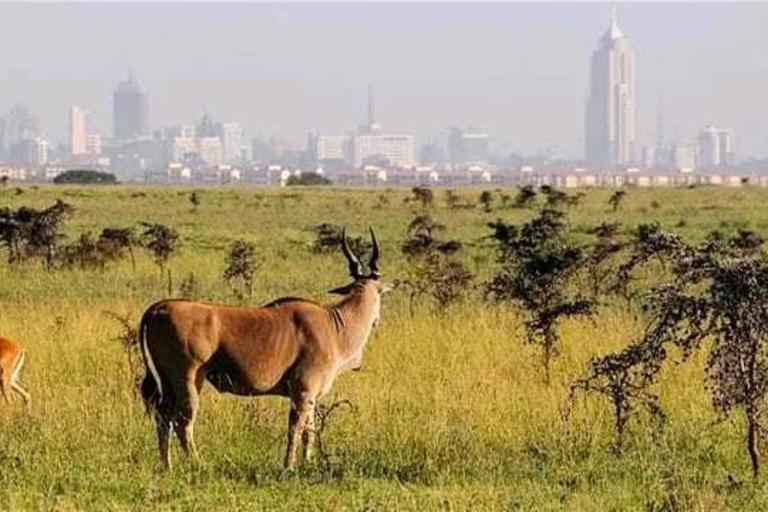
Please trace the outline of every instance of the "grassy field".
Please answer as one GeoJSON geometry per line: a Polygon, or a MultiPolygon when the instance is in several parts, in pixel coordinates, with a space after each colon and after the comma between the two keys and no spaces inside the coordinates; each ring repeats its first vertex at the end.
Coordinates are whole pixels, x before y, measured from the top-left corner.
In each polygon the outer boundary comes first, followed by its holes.
{"type": "MultiPolygon", "coordinates": [[[[767,510],[767,477],[752,480],[738,420],[717,421],[706,393],[701,356],[664,374],[658,389],[670,420],[660,434],[641,423],[632,423],[622,457],[613,454],[610,409],[600,399],[577,399],[568,420],[562,415],[571,383],[585,373],[590,357],[625,345],[643,326],[635,314],[620,307],[602,307],[594,320],[571,320],[563,327],[563,353],[554,362],[551,384],[545,385],[537,351],[524,342],[520,312],[483,303],[477,295],[440,313],[428,303],[416,305],[411,316],[407,296],[397,290],[385,298],[381,324],[370,341],[362,371],[341,376],[325,402],[349,399],[355,408],[339,410],[323,434],[328,463],[306,466],[288,477],[281,472],[287,420],[287,402],[275,398],[239,399],[204,389],[196,436],[204,463],[198,469],[185,461],[174,443],[175,469],[170,475],[160,470],[153,426],[135,392],[127,356],[117,339],[121,326],[103,312],[111,311],[137,319],[148,304],[168,294],[154,263],[141,252],[134,272],[129,261],[108,266],[104,271],[59,270],[48,273],[35,261],[14,270],[0,262],[0,334],[24,343],[31,359],[24,378],[35,400],[29,415],[17,401],[11,408],[0,405],[0,510],[272,509],[534,510],[767,510]]],[[[348,281],[342,255],[316,255],[310,250],[314,237],[306,228],[325,222],[347,225],[353,234],[362,235],[369,224],[376,226],[383,246],[382,267],[388,279],[402,278],[409,268],[399,249],[417,205],[404,202],[409,190],[267,190],[259,188],[199,188],[200,205],[194,209],[187,198],[192,189],[118,186],[107,188],[48,187],[0,190],[0,206],[48,206],[58,197],[78,208],[65,227],[69,238],[111,226],[134,226],[140,221],[162,222],[178,229],[184,244],[171,263],[175,286],[194,275],[193,296],[207,300],[236,302],[222,276],[225,247],[237,237],[255,242],[259,262],[252,304],[289,294],[331,302],[325,291],[348,281]]],[[[768,193],[758,189],[701,188],[693,190],[629,190],[623,208],[614,214],[607,205],[609,190],[587,190],[583,204],[568,211],[574,236],[587,240],[586,229],[603,221],[621,221],[626,228],[656,220],[690,240],[700,240],[709,230],[747,227],[768,238],[768,193]]],[[[492,274],[496,265],[485,222],[498,218],[517,223],[534,216],[535,210],[465,208],[451,211],[438,190],[432,216],[447,226],[444,236],[465,242],[464,262],[483,279],[492,274]]],[[[479,189],[458,190],[467,201],[476,202],[479,189]]]]}

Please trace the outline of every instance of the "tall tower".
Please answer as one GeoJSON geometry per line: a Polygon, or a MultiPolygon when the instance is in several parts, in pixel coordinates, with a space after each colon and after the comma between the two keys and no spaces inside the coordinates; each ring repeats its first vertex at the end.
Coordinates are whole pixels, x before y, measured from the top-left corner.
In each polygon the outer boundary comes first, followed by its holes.
{"type": "Polygon", "coordinates": [[[362,134],[379,134],[381,131],[381,127],[375,120],[373,87],[370,83],[368,86],[367,107],[367,116],[366,123],[360,126],[359,131],[362,134]]]}
{"type": "Polygon", "coordinates": [[[636,108],[635,85],[635,53],[628,40],[619,27],[615,7],[612,7],[610,25],[599,41],[598,47],[591,56],[590,92],[587,100],[585,122],[585,160],[591,165],[627,165],[636,161],[636,108]]]}
{"type": "Polygon", "coordinates": [[[137,82],[131,74],[129,79],[120,83],[113,96],[113,124],[114,132],[113,134],[115,139],[131,139],[145,135],[147,127],[147,113],[146,96],[141,90],[137,82]]]}

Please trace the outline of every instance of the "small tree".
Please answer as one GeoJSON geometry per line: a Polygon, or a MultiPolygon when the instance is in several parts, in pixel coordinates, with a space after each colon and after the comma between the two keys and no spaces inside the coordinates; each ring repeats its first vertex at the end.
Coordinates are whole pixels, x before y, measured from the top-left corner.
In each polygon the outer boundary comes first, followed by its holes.
{"type": "MultiPolygon", "coordinates": [[[[165,272],[166,266],[171,257],[177,253],[180,245],[180,238],[178,232],[174,229],[163,224],[142,222],[144,230],[141,236],[143,244],[158,267],[159,267],[161,278],[165,272]]],[[[168,294],[171,295],[173,289],[171,272],[168,268],[168,294]]]]}
{"type": "Polygon", "coordinates": [[[405,240],[401,248],[403,254],[410,258],[422,256],[434,251],[445,255],[449,255],[454,253],[461,249],[461,243],[455,240],[441,241],[436,238],[437,232],[445,230],[445,226],[436,221],[428,214],[417,215],[408,226],[408,232],[409,238],[405,240]]]}
{"type": "Polygon", "coordinates": [[[135,258],[133,248],[140,244],[133,228],[128,227],[126,228],[104,228],[96,242],[99,250],[105,258],[105,259],[115,261],[122,259],[125,253],[128,252],[131,262],[134,273],[136,269],[135,258]]]}
{"type": "Polygon", "coordinates": [[[564,213],[547,208],[537,217],[520,228],[498,221],[487,225],[494,230],[491,236],[498,244],[500,270],[487,285],[487,296],[497,301],[513,301],[521,305],[530,315],[526,323],[527,340],[541,347],[546,382],[549,382],[551,361],[558,352],[559,333],[557,327],[562,319],[573,316],[592,314],[593,305],[591,301],[579,294],[570,293],[568,285],[573,275],[578,271],[583,259],[582,251],[570,243],[565,236],[564,213]]]}
{"type": "Polygon", "coordinates": [[[16,217],[25,245],[25,257],[32,256],[38,256],[42,258],[46,269],[50,271],[54,268],[56,257],[56,250],[60,241],[65,238],[62,230],[65,219],[73,213],[75,208],[57,198],[54,205],[40,211],[23,207],[17,212],[16,217]]]}
{"type": "Polygon", "coordinates": [[[194,191],[189,194],[188,199],[191,204],[193,208],[193,210],[196,210],[199,205],[201,204],[201,200],[199,194],[195,191],[194,191]]]}
{"type": "Polygon", "coordinates": [[[77,266],[82,269],[97,268],[103,269],[105,264],[105,256],[99,249],[97,242],[89,232],[81,234],[75,242],[64,247],[63,254],[64,264],[69,267],[77,266]]]}
{"type": "Polygon", "coordinates": [[[474,277],[464,265],[453,256],[461,249],[461,243],[454,240],[439,240],[435,238],[435,233],[444,229],[443,225],[438,223],[428,214],[416,216],[408,228],[409,238],[402,244],[402,251],[407,257],[411,267],[404,285],[410,289],[411,308],[413,304],[413,299],[419,296],[428,296],[434,300],[439,311],[444,311],[448,306],[461,298],[472,285],[474,277]]]}
{"type": "Polygon", "coordinates": [[[459,209],[461,202],[461,196],[452,189],[447,189],[445,192],[445,200],[447,205],[449,209],[459,209]]]}
{"type": "Polygon", "coordinates": [[[480,193],[479,202],[482,206],[485,212],[489,213],[492,209],[493,200],[493,196],[491,192],[487,190],[480,193]]]}
{"type": "Polygon", "coordinates": [[[610,197],[608,201],[611,207],[613,212],[618,211],[626,195],[626,191],[621,189],[614,192],[610,197]]]}
{"type": "Polygon", "coordinates": [[[229,247],[225,257],[225,261],[226,265],[223,277],[234,288],[232,289],[241,301],[246,295],[250,299],[252,295],[253,280],[256,267],[255,256],[255,248],[254,244],[245,240],[239,239],[233,242],[229,247]]]}
{"type": "MultiPolygon", "coordinates": [[[[323,223],[308,229],[315,233],[315,240],[312,247],[313,252],[318,253],[337,253],[341,242],[343,227],[328,223],[323,223]]],[[[364,259],[370,253],[372,246],[370,242],[362,237],[351,237],[347,236],[347,241],[352,251],[356,254],[364,259]]]]}
{"type": "Polygon", "coordinates": [[[434,202],[434,194],[432,190],[428,187],[421,186],[417,186],[412,188],[412,192],[413,196],[409,199],[421,203],[422,208],[426,209],[430,207],[434,202]]]}
{"type": "Polygon", "coordinates": [[[533,186],[531,185],[526,185],[521,187],[520,187],[518,192],[514,199],[514,203],[513,204],[515,208],[526,208],[530,207],[534,204],[537,194],[533,186]]]}

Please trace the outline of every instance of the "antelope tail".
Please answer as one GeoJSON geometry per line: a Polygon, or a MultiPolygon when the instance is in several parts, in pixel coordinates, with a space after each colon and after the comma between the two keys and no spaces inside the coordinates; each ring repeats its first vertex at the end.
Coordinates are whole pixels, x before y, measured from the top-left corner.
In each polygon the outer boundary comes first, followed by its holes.
{"type": "Polygon", "coordinates": [[[158,371],[153,360],[147,344],[147,321],[150,311],[147,311],[142,317],[139,328],[139,339],[142,356],[147,372],[147,373],[141,385],[141,393],[149,412],[150,407],[158,407],[163,397],[163,385],[158,371]]]}

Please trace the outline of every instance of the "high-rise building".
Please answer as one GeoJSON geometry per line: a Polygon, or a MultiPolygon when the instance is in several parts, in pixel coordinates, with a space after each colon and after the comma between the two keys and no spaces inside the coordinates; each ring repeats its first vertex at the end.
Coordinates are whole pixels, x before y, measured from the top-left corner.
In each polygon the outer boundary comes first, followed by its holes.
{"type": "Polygon", "coordinates": [[[354,167],[360,167],[365,164],[371,163],[406,168],[412,167],[416,164],[415,157],[415,144],[412,135],[360,135],[354,138],[354,167]]]}
{"type": "Polygon", "coordinates": [[[708,168],[731,165],[733,162],[733,135],[731,131],[719,129],[712,125],[708,125],[699,133],[698,142],[698,167],[708,168]]]}
{"type": "Polygon", "coordinates": [[[720,165],[720,147],[718,137],[718,131],[713,125],[707,125],[700,133],[698,139],[698,157],[697,162],[699,167],[708,168],[716,167],[720,165]]]}
{"type": "Polygon", "coordinates": [[[88,133],[86,140],[86,153],[90,155],[101,155],[102,151],[102,139],[101,135],[88,133]]]}
{"type": "Polygon", "coordinates": [[[734,164],[733,139],[733,132],[730,130],[721,130],[718,134],[718,141],[720,157],[720,166],[729,166],[734,164]]]}
{"type": "Polygon", "coordinates": [[[214,165],[219,165],[223,163],[223,147],[221,139],[218,137],[202,137],[197,140],[198,153],[201,161],[207,164],[214,165]]]}
{"type": "Polygon", "coordinates": [[[682,169],[692,169],[696,167],[696,148],[692,146],[680,145],[675,145],[672,149],[672,161],[675,168],[682,169]]]}
{"type": "Polygon", "coordinates": [[[146,96],[140,88],[138,82],[131,75],[128,80],[121,82],[118,86],[113,96],[113,124],[114,138],[120,140],[140,138],[146,134],[147,126],[147,107],[146,96]]]}
{"type": "Polygon", "coordinates": [[[465,131],[454,127],[450,132],[448,139],[448,146],[451,163],[459,165],[483,163],[487,163],[489,158],[489,134],[481,133],[475,130],[465,131]]]}
{"type": "Polygon", "coordinates": [[[352,137],[348,135],[330,136],[321,136],[316,136],[313,146],[315,153],[315,160],[318,162],[328,161],[330,160],[351,163],[352,149],[352,137]]]}
{"type": "Polygon", "coordinates": [[[635,53],[628,40],[619,27],[614,7],[612,13],[610,25],[599,41],[598,47],[591,56],[590,90],[586,105],[585,128],[585,160],[591,165],[629,165],[635,160],[636,126],[635,71],[635,53]]]}
{"type": "Polygon", "coordinates": [[[241,150],[244,144],[244,134],[243,129],[240,123],[227,122],[229,123],[218,123],[216,127],[216,134],[221,139],[223,148],[224,158],[225,162],[233,162],[239,159],[241,155],[241,150]]]}
{"type": "Polygon", "coordinates": [[[24,139],[18,142],[11,147],[10,160],[15,163],[25,165],[38,166],[46,164],[48,160],[48,153],[49,145],[47,140],[42,137],[36,137],[33,139],[24,139]]]}
{"type": "Polygon", "coordinates": [[[79,155],[87,153],[87,140],[89,131],[88,120],[89,113],[77,106],[72,106],[70,110],[69,123],[70,147],[70,151],[72,155],[79,155]]]}

